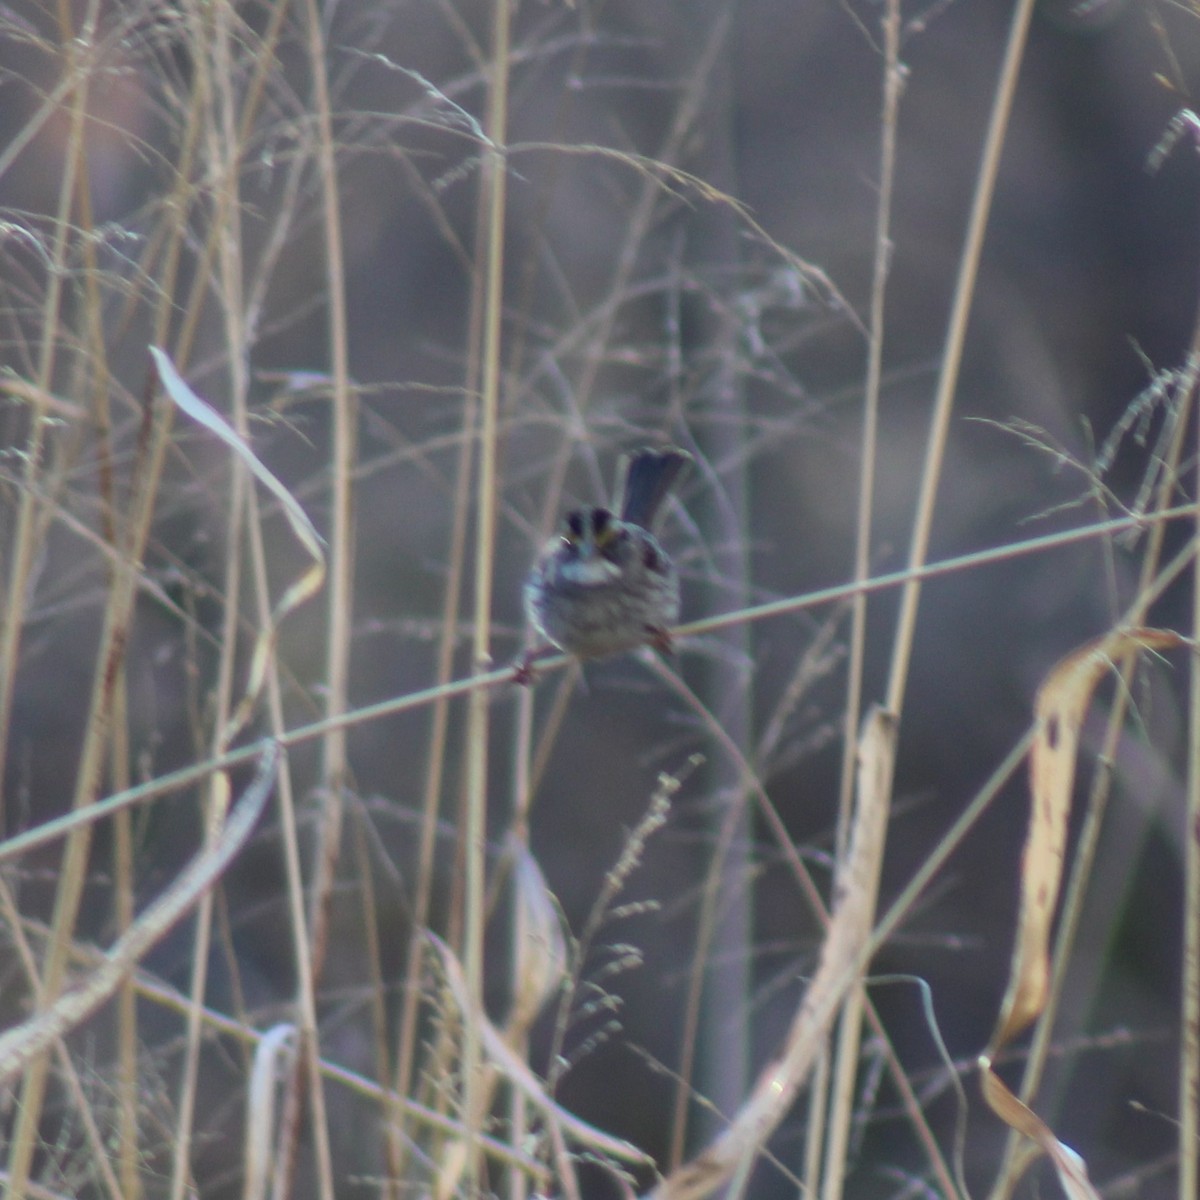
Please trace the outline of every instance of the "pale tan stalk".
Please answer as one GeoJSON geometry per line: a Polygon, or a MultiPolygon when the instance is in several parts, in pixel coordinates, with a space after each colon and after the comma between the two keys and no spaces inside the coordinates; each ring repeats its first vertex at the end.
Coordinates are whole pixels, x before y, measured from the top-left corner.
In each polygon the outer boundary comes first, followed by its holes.
{"type": "MultiPolygon", "coordinates": [[[[1102,537],[1194,516],[1195,505],[1190,503],[1155,515],[1119,518],[932,563],[915,570],[903,570],[874,577],[863,585],[839,585],[752,607],[739,614],[723,614],[678,627],[675,633],[694,635],[736,619],[759,620],[786,613],[800,612],[847,598],[860,588],[872,593],[899,587],[912,580],[922,581],[1102,537]]],[[[87,813],[68,813],[0,843],[0,862],[8,861],[50,843],[75,828],[205,780],[214,771],[245,765],[261,753],[262,742],[255,742],[224,753],[217,759],[176,769],[95,804],[87,813]]],[[[286,750],[321,737],[333,726],[349,727],[386,719],[434,704],[439,701],[468,695],[472,690],[511,686],[513,673],[511,664],[500,668],[364,706],[335,719],[322,719],[282,731],[276,739],[286,750]]],[[[1152,596],[1158,596],[1173,579],[1190,567],[1190,548],[1156,578],[1152,596]]],[[[539,663],[540,675],[572,665],[564,656],[539,663]]]]}
{"type": "MultiPolygon", "coordinates": [[[[76,40],[70,8],[60,1],[58,19],[64,59],[63,77],[71,81],[68,145],[50,254],[46,296],[42,307],[41,340],[37,377],[38,393],[50,393],[58,343],[59,312],[76,179],[84,164],[83,142],[90,76],[86,69],[87,49],[93,35],[98,5],[92,0],[76,40]]],[[[29,441],[24,454],[24,470],[11,553],[8,596],[0,617],[0,779],[4,774],[21,632],[37,544],[40,484],[49,420],[43,404],[34,403],[29,441]]],[[[64,984],[66,945],[71,941],[83,885],[90,834],[82,829],[69,838],[55,900],[54,921],[55,938],[50,947],[37,1000],[39,1010],[52,1004],[64,984]]],[[[22,1200],[27,1186],[45,1094],[48,1060],[45,1056],[36,1059],[22,1087],[17,1120],[8,1154],[8,1198],[22,1200]]],[[[93,704],[94,724],[89,720],[88,735],[107,729],[93,704]]],[[[83,807],[92,796],[77,786],[75,807],[83,807]]],[[[94,772],[99,785],[100,752],[93,739],[94,772]]],[[[105,620],[113,614],[114,586],[105,620]]],[[[85,759],[81,757],[80,783],[85,759]]]]}
{"type": "MultiPolygon", "coordinates": [[[[313,991],[303,872],[300,855],[294,784],[287,757],[283,756],[280,763],[277,787],[280,827],[287,892],[289,930],[295,964],[297,991],[297,1024],[300,1029],[316,1030],[316,1003],[313,991]]],[[[263,628],[273,619],[272,604],[260,508],[255,490],[249,489],[246,495],[248,514],[246,529],[254,592],[254,602],[258,627],[263,628]]],[[[273,657],[268,665],[264,691],[264,700],[269,724],[279,735],[279,743],[287,747],[287,735],[278,663],[273,657]]],[[[282,1152],[277,1159],[272,1195],[280,1197],[288,1195],[290,1162],[282,1152]]],[[[209,765],[211,770],[218,764],[230,765],[250,758],[245,752],[263,743],[257,742],[226,753],[209,765]]],[[[294,1137],[294,1130],[288,1133],[287,1122],[296,1120],[296,1114],[284,1112],[280,1117],[281,1139],[294,1137]]],[[[299,1088],[295,1085],[290,1088],[289,1097],[299,1097],[299,1088]]],[[[328,722],[319,722],[322,737],[327,730],[328,722]]]]}
{"type": "MultiPolygon", "coordinates": [[[[176,215],[169,227],[160,270],[161,298],[155,314],[155,342],[164,342],[172,310],[168,300],[174,293],[174,285],[185,235],[188,181],[202,123],[204,100],[202,88],[193,90],[174,180],[174,193],[163,210],[176,215]]],[[[138,1080],[136,1002],[131,984],[124,985],[118,999],[118,1052],[120,1067],[121,1180],[127,1200],[135,1200],[140,1192],[138,1144],[138,1080]]],[[[131,538],[121,539],[118,515],[106,508],[106,522],[112,536],[114,551],[123,553],[127,544],[138,547],[132,557],[114,558],[114,570],[128,574],[130,563],[138,562],[148,529],[154,495],[169,437],[172,414],[168,408],[152,426],[149,438],[140,442],[134,485],[147,466],[145,528],[138,534],[135,516],[131,538]]],[[[125,810],[115,813],[118,894],[115,899],[120,930],[131,924],[133,911],[130,830],[125,810]]],[[[124,664],[117,664],[112,698],[113,728],[111,776],[118,791],[128,787],[128,757],[122,738],[126,729],[124,664]]],[[[87,816],[82,810],[75,810],[78,816],[87,816]]]]}
{"type": "MultiPolygon", "coordinates": [[[[118,1156],[121,1192],[125,1200],[141,1200],[139,1051],[136,986],[131,978],[122,985],[117,998],[117,1064],[118,1156]]],[[[114,819],[113,873],[114,877],[114,911],[118,934],[132,926],[135,916],[134,880],[135,876],[133,833],[129,812],[121,812],[114,819]]],[[[114,690],[110,782],[115,792],[126,790],[130,785],[126,673],[123,669],[114,690]]]]}
{"type": "MultiPolygon", "coordinates": [[[[326,717],[337,718],[348,708],[348,675],[353,613],[354,526],[352,485],[357,455],[357,402],[349,374],[344,254],[340,198],[322,11],[316,0],[308,0],[306,13],[317,123],[316,149],[321,186],[332,383],[331,517],[328,535],[329,555],[326,659],[324,685],[326,717]]],[[[347,772],[345,728],[333,727],[322,740],[322,818],[319,826],[310,928],[313,947],[313,966],[319,978],[322,971],[328,934],[328,909],[339,859],[347,772]]]]}
{"type": "MultiPolygon", "coordinates": [[[[870,594],[921,583],[929,580],[1019,558],[1032,553],[1043,553],[1077,543],[1150,528],[1193,516],[1195,506],[1189,503],[1154,513],[1116,518],[1031,538],[934,562],[876,575],[860,583],[840,584],[757,605],[735,612],[723,613],[682,624],[672,631],[677,637],[691,637],[721,629],[732,623],[764,620],[846,600],[860,592],[870,594]]],[[[555,665],[557,660],[548,660],[538,668],[543,672],[555,665]]]]}
{"type": "MultiPolygon", "coordinates": [[[[404,1110],[400,1100],[409,1095],[414,1082],[414,1065],[416,1060],[418,1016],[422,999],[421,966],[424,949],[421,933],[427,926],[433,887],[437,831],[445,763],[451,700],[444,696],[433,703],[412,922],[402,976],[403,988],[393,1083],[393,1110],[388,1122],[389,1167],[394,1181],[401,1180],[406,1160],[404,1110]]],[[[465,405],[462,446],[458,462],[447,581],[442,610],[442,633],[439,640],[436,677],[442,687],[449,683],[452,673],[465,561],[472,438],[469,432],[474,423],[475,404],[469,398],[465,405]]]]}
{"type": "MultiPolygon", "coordinates": [[[[352,612],[353,546],[352,480],[357,447],[357,408],[349,378],[343,237],[322,11],[315,0],[308,0],[305,15],[317,132],[316,150],[321,188],[332,385],[331,516],[329,555],[325,694],[327,718],[335,722],[346,713],[352,612]]],[[[285,812],[285,842],[292,906],[293,934],[297,949],[300,1051],[285,1094],[274,1187],[276,1196],[291,1194],[301,1108],[307,1107],[316,1159],[316,1189],[322,1200],[333,1200],[335,1188],[323,1085],[318,1066],[320,1056],[315,997],[328,943],[331,901],[340,854],[347,772],[345,728],[333,723],[322,740],[322,789],[310,907],[306,922],[299,917],[302,889],[293,811],[285,812]]],[[[267,598],[265,573],[259,576],[260,600],[267,598]]],[[[283,724],[281,706],[272,715],[283,724]]],[[[254,532],[261,555],[261,530],[254,532]]]]}
{"type": "MultiPolygon", "coordinates": [[[[486,292],[483,313],[483,351],[481,357],[481,386],[472,660],[477,670],[485,670],[491,663],[491,614],[494,571],[497,434],[500,396],[507,166],[506,154],[510,52],[510,10],[507,0],[497,0],[492,6],[493,35],[486,130],[490,145],[485,149],[483,182],[488,208],[488,230],[486,247],[486,292]]],[[[484,968],[483,939],[486,916],[486,879],[485,870],[489,711],[487,692],[476,689],[469,698],[466,756],[466,821],[460,835],[465,839],[465,915],[463,963],[471,1011],[483,1011],[484,968]]],[[[466,1157],[465,1176],[468,1189],[474,1191],[478,1181],[477,1141],[484,1117],[480,1030],[467,1013],[464,1020],[462,1060],[463,1115],[466,1157]]]]}
{"type": "MultiPolygon", "coordinates": [[[[206,160],[220,167],[220,208],[233,216],[213,229],[216,239],[228,359],[233,424],[248,441],[246,360],[240,348],[247,345],[243,317],[240,221],[238,215],[238,180],[241,151],[237,136],[233,96],[228,82],[234,77],[231,22],[236,18],[231,6],[222,2],[213,8],[211,34],[203,58],[211,63],[212,79],[220,82],[214,92],[220,128],[207,127],[206,160]]],[[[171,1200],[183,1200],[191,1181],[191,1149],[203,1030],[202,1021],[212,936],[213,891],[203,894],[197,906],[181,1076],[176,1107],[170,1191],[171,1200]]],[[[240,614],[241,554],[241,529],[245,514],[246,472],[240,463],[230,455],[231,478],[226,519],[222,622],[210,753],[215,756],[227,749],[224,738],[233,704],[233,674],[240,614]]],[[[215,773],[207,790],[204,817],[204,848],[212,849],[228,816],[228,775],[215,773]]]]}
{"type": "MultiPolygon", "coordinates": [[[[909,554],[909,569],[914,571],[925,565],[948,433],[982,248],[1010,113],[1035,0],[1016,0],[1007,44],[993,104],[958,273],[940,369],[909,554]]],[[[894,643],[885,706],[899,717],[902,713],[921,589],[916,577],[904,587],[894,643]]]]}
{"type": "MultiPolygon", "coordinates": [[[[165,211],[178,214],[176,223],[172,226],[162,266],[152,272],[160,283],[159,295],[163,298],[155,315],[152,345],[165,346],[174,308],[169,299],[176,295],[179,261],[186,228],[186,214],[194,197],[190,175],[199,139],[207,117],[207,97],[194,87],[191,92],[188,119],[183,135],[175,190],[164,206],[165,211]]],[[[183,316],[171,358],[181,372],[186,368],[211,282],[211,275],[224,223],[232,218],[225,206],[229,193],[228,189],[218,189],[213,197],[214,205],[203,250],[198,256],[190,293],[183,305],[183,316]]],[[[248,83],[237,141],[238,146],[245,146],[251,134],[263,97],[267,81],[276,65],[274,55],[292,0],[278,0],[271,7],[271,17],[260,51],[256,56],[256,69],[248,83]]],[[[203,59],[203,49],[198,49],[195,57],[203,59]]],[[[202,47],[207,39],[201,37],[198,44],[202,47]]]]}
{"type": "MultiPolygon", "coordinates": [[[[404,984],[398,1028],[394,1085],[395,1109],[388,1122],[389,1188],[395,1194],[403,1177],[406,1159],[402,1099],[411,1095],[416,1057],[417,1022],[422,998],[420,983],[424,944],[421,935],[427,926],[433,887],[437,830],[448,746],[447,735],[451,710],[448,697],[434,703],[431,715],[413,915],[402,980],[404,984]]],[[[471,507],[470,485],[478,406],[478,383],[486,289],[484,273],[476,268],[472,276],[472,298],[467,344],[468,358],[450,538],[435,674],[439,686],[451,681],[466,565],[466,544],[471,507]]],[[[482,244],[487,217],[482,194],[477,205],[477,246],[482,244]]]]}
{"type": "MultiPolygon", "coordinates": [[[[1194,653],[1189,660],[1189,703],[1187,805],[1184,827],[1193,835],[1185,838],[1184,881],[1183,977],[1181,987],[1180,1035],[1181,1049],[1178,1126],[1179,1166],[1177,1194],[1180,1200],[1190,1200],[1200,1194],[1200,1149],[1197,1145],[1196,1131],[1200,1129],[1200,661],[1194,653]]],[[[1199,555],[1192,566],[1192,637],[1200,640],[1200,559],[1199,555]]],[[[1189,394],[1193,409],[1197,408],[1194,382],[1189,394]]],[[[1200,541],[1200,513],[1198,509],[1195,538],[1200,541]]],[[[1200,425],[1198,421],[1197,442],[1200,446],[1200,425]]]]}
{"type": "Polygon", "coordinates": [[[370,994],[369,1006],[376,1078],[383,1090],[389,1088],[391,1075],[387,1015],[387,981],[384,975],[379,929],[380,915],[370,848],[361,812],[354,812],[351,827],[354,874],[361,903],[361,927],[365,944],[364,956],[370,994]]]}
{"type": "MultiPolygon", "coordinates": [[[[97,257],[87,139],[82,138],[78,148],[83,161],[77,175],[77,201],[85,299],[83,307],[87,348],[86,363],[80,363],[79,376],[88,380],[89,412],[95,431],[101,533],[115,551],[120,544],[113,474],[112,421],[109,400],[109,373],[100,270],[97,257]]],[[[139,1042],[136,993],[132,980],[125,981],[116,998],[117,1070],[113,1081],[117,1115],[116,1151],[122,1200],[139,1200],[142,1194],[140,1133],[139,1042]]],[[[135,866],[129,813],[121,813],[114,820],[112,873],[114,916],[118,933],[126,932],[135,919],[135,866]]],[[[131,784],[128,732],[127,672],[123,664],[113,688],[109,780],[114,791],[123,791],[131,784]]],[[[57,1049],[60,1064],[77,1095],[76,1105],[91,1135],[96,1125],[91,1112],[83,1103],[76,1071],[64,1044],[57,1049]]],[[[111,1173],[101,1140],[94,1145],[93,1157],[106,1177],[111,1173]]],[[[47,505],[39,522],[38,541],[43,539],[54,511],[47,505]]],[[[77,445],[85,437],[82,423],[74,434],[77,445]]],[[[7,729],[6,719],[0,715],[0,729],[7,729]]],[[[71,30],[62,28],[64,43],[71,30]]],[[[3,755],[3,738],[0,734],[0,760],[3,755]]]]}
{"type": "MultiPolygon", "coordinates": [[[[862,585],[839,585],[748,608],[739,614],[723,614],[678,627],[675,633],[694,635],[736,619],[759,620],[782,614],[799,612],[845,599],[861,588],[872,593],[900,587],[911,580],[923,581],[1081,542],[1194,516],[1195,505],[1191,503],[1144,517],[1123,517],[931,563],[921,568],[876,576],[862,585]]],[[[212,772],[241,766],[253,761],[263,748],[261,740],[226,752],[217,759],[176,769],[95,804],[87,813],[68,813],[0,843],[0,862],[11,860],[52,842],[76,828],[205,780],[212,772]]],[[[274,739],[286,750],[322,737],[333,726],[349,727],[374,723],[445,700],[468,695],[472,690],[511,686],[513,675],[511,664],[500,668],[360,707],[335,719],[321,719],[283,731],[274,739]]],[[[1170,564],[1156,580],[1150,601],[1190,566],[1190,548],[1170,564]]],[[[564,656],[540,662],[539,675],[572,665],[564,656]]]]}
{"type": "MultiPolygon", "coordinates": [[[[65,274],[63,269],[70,242],[72,208],[80,174],[85,168],[84,138],[90,81],[88,48],[92,42],[99,5],[97,0],[90,0],[77,37],[71,10],[64,0],[59,0],[57,8],[64,81],[69,83],[69,131],[54,223],[53,242],[47,255],[46,288],[39,324],[41,333],[35,389],[31,397],[30,430],[22,455],[23,467],[17,513],[11,544],[7,595],[0,613],[0,780],[4,779],[22,627],[24,623],[31,575],[37,551],[41,485],[51,418],[41,397],[51,392],[59,345],[58,331],[65,274]]],[[[4,797],[0,791],[0,829],[4,824],[4,797]]]]}
{"type": "MultiPolygon", "coordinates": [[[[174,295],[180,254],[184,243],[191,166],[207,114],[207,53],[200,48],[194,57],[198,65],[196,83],[189,96],[191,103],[182,142],[175,192],[166,210],[179,214],[169,233],[161,267],[156,272],[161,280],[163,301],[156,312],[154,343],[163,344],[172,312],[168,298],[174,295]]],[[[208,237],[185,309],[174,357],[182,369],[188,358],[209,282],[209,266],[223,240],[224,229],[235,194],[232,184],[237,165],[230,163],[228,184],[215,194],[215,213],[209,228],[208,237]]],[[[230,152],[236,155],[248,135],[273,63],[273,49],[289,5],[283,0],[274,7],[264,47],[248,89],[239,130],[230,152]]],[[[173,1159],[173,1186],[178,1187],[187,1174],[187,1144],[177,1146],[173,1159]]],[[[174,410],[168,405],[161,418],[161,446],[165,446],[174,410]]],[[[280,792],[289,791],[290,776],[286,760],[280,766],[280,792]]],[[[198,25],[192,29],[195,46],[203,48],[209,40],[198,25]]],[[[203,992],[202,981],[195,980],[189,1016],[197,1010],[196,994],[203,992]]],[[[218,682],[218,695],[224,701],[231,693],[229,686],[218,682]]],[[[230,639],[223,650],[231,655],[234,643],[230,639]]],[[[190,1133],[191,1119],[183,1119],[182,1126],[190,1133]]],[[[195,779],[198,783],[213,777],[202,773],[195,779]]],[[[185,1080],[183,1097],[189,1096],[192,1090],[185,1080]]],[[[207,958],[207,948],[201,956],[197,950],[197,963],[207,958]]],[[[210,923],[206,915],[200,926],[206,931],[210,923]]],[[[193,1034],[190,1045],[199,1045],[193,1034]]]]}
{"type": "MultiPolygon", "coordinates": [[[[72,806],[77,812],[94,804],[101,784],[113,710],[113,692],[128,640],[138,577],[131,568],[115,573],[105,612],[72,806]]],[[[51,940],[45,964],[40,1009],[50,1005],[58,996],[65,982],[65,970],[86,877],[92,825],[87,823],[72,830],[65,847],[56,895],[51,940]]],[[[23,1085],[19,1114],[10,1154],[10,1200],[19,1200],[24,1194],[45,1092],[47,1059],[41,1055],[31,1063],[23,1085]]],[[[167,441],[169,417],[161,411],[153,423],[145,469],[138,483],[126,549],[126,562],[140,562],[148,534],[167,441]]]]}
{"type": "MultiPolygon", "coordinates": [[[[86,366],[80,365],[79,375],[88,379],[89,409],[96,433],[101,533],[115,551],[119,544],[113,474],[107,343],[103,320],[104,308],[96,245],[86,137],[78,143],[82,162],[76,178],[85,295],[84,312],[87,345],[86,366]]],[[[117,1153],[122,1200],[141,1200],[139,1108],[138,1032],[136,994],[132,981],[125,982],[117,998],[117,1073],[114,1083],[118,1124],[117,1153]]],[[[133,845],[129,814],[120,814],[115,818],[113,845],[114,912],[118,934],[129,928],[135,916],[133,845]]],[[[114,685],[109,775],[114,792],[130,786],[128,728],[127,674],[123,664],[114,685]]],[[[57,1049],[60,1065],[77,1097],[76,1103],[94,1144],[93,1155],[107,1181],[112,1174],[90,1108],[83,1101],[83,1091],[65,1043],[57,1049]]],[[[53,513],[48,505],[39,520],[38,542],[44,538],[53,513]]],[[[74,434],[77,444],[84,438],[82,425],[74,434]]],[[[59,28],[65,42],[71,32],[67,26],[59,28]]],[[[0,760],[4,739],[0,736],[0,760]]]]}
{"type": "MultiPolygon", "coordinates": [[[[900,55],[901,10],[899,0],[887,0],[882,20],[883,40],[883,86],[879,177],[863,420],[853,575],[858,582],[868,579],[870,568],[878,423],[885,329],[885,303],[892,252],[891,235],[892,201],[895,180],[898,112],[904,79],[900,55]]],[[[846,1159],[850,1140],[861,1037],[861,1017],[867,994],[862,986],[850,990],[839,1024],[836,1050],[830,1074],[829,1113],[822,1179],[808,1178],[810,1192],[827,1200],[840,1200],[844,1188],[846,1159]]],[[[867,596],[860,591],[852,600],[846,699],[843,722],[837,845],[839,855],[844,852],[854,805],[856,748],[858,744],[865,652],[867,596]]],[[[881,796],[876,801],[887,804],[890,798],[881,796]]],[[[882,868],[882,854],[876,865],[882,868]]]]}

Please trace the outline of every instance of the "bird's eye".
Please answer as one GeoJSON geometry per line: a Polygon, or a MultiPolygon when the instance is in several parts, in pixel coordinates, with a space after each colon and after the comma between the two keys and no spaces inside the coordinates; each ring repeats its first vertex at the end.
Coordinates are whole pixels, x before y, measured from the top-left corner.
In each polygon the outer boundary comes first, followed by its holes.
{"type": "Polygon", "coordinates": [[[584,518],[583,513],[577,510],[569,513],[566,518],[567,534],[565,540],[570,541],[577,541],[582,539],[584,535],[584,518]]]}

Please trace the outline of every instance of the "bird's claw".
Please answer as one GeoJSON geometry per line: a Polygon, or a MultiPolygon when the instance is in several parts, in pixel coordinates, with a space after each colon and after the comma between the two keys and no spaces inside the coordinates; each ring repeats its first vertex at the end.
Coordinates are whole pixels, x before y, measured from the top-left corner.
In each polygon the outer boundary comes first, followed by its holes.
{"type": "Polygon", "coordinates": [[[514,666],[511,680],[513,684],[525,687],[532,686],[535,678],[534,665],[536,661],[554,652],[553,647],[543,646],[529,648],[514,666]]]}

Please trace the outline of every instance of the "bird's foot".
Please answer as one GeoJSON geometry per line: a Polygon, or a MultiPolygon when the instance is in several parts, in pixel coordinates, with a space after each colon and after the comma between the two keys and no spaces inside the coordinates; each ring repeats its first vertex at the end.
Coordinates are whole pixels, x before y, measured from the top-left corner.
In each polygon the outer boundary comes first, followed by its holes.
{"type": "Polygon", "coordinates": [[[532,647],[526,651],[514,666],[512,677],[512,682],[517,685],[527,687],[532,686],[535,678],[534,664],[539,660],[555,653],[555,647],[544,645],[540,647],[532,647]]]}

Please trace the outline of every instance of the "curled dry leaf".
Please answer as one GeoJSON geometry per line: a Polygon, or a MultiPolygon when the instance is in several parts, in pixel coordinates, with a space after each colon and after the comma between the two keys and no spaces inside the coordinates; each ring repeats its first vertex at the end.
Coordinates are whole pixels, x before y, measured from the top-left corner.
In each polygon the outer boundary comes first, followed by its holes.
{"type": "Polygon", "coordinates": [[[275,1093],[277,1080],[283,1077],[294,1057],[298,1043],[298,1029],[293,1023],[280,1023],[268,1030],[259,1041],[247,1090],[243,1200],[260,1200],[268,1194],[268,1184],[272,1162],[271,1153],[275,1135],[275,1093]]]}
{"type": "Polygon", "coordinates": [[[513,850],[514,859],[516,964],[514,1004],[506,1032],[509,1036],[527,1031],[544,1005],[555,995],[566,977],[568,966],[568,951],[559,909],[536,859],[526,845],[514,845],[513,850]]]}
{"type": "Polygon", "coordinates": [[[989,1047],[980,1058],[983,1093],[992,1110],[1011,1127],[1031,1138],[1051,1157],[1066,1194],[1076,1200],[1095,1197],[1082,1158],[1055,1138],[1050,1130],[990,1069],[997,1054],[1035,1020],[1045,1006],[1050,975],[1050,940],[1063,872],[1067,829],[1081,726],[1096,685],[1121,657],[1142,650],[1166,650],[1186,644],[1184,639],[1173,631],[1137,628],[1115,631],[1075,651],[1056,666],[1039,690],[1035,708],[1035,735],[1030,757],[1032,809],[1021,865],[1019,918],[1008,987],[989,1047]]]}
{"type": "Polygon", "coordinates": [[[1046,1153],[1055,1169],[1061,1186],[1069,1200],[1101,1200],[1089,1179],[1085,1162],[1079,1154],[1056,1138],[1050,1129],[1037,1115],[1015,1096],[991,1069],[986,1057],[981,1058],[983,1094],[992,1110],[1011,1127],[1031,1139],[1046,1153]]]}
{"type": "Polygon", "coordinates": [[[170,358],[158,347],[150,346],[150,353],[160,380],[168,397],[176,407],[219,439],[277,501],[294,536],[310,557],[310,565],[286,590],[276,606],[268,626],[260,631],[255,641],[245,692],[233,712],[222,735],[222,743],[228,746],[248,722],[266,679],[267,669],[274,650],[278,627],[282,619],[318,592],[325,579],[325,557],[322,539],[299,503],[283,484],[261,461],[247,443],[219,412],[193,391],[176,369],[170,358]]]}

